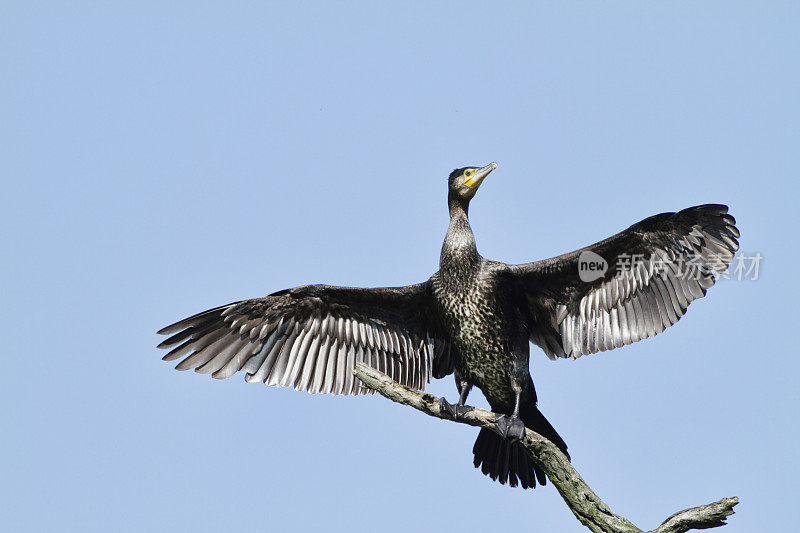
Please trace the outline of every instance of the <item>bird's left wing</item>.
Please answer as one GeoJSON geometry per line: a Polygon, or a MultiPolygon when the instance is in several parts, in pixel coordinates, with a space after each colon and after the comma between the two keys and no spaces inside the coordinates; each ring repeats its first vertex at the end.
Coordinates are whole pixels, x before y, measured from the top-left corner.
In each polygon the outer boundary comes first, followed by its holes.
{"type": "Polygon", "coordinates": [[[430,292],[427,282],[411,286],[368,289],[319,285],[304,286],[277,292],[266,297],[233,303],[203,312],[164,328],[157,333],[171,336],[158,346],[170,349],[164,360],[182,359],[176,368],[180,370],[192,369],[222,380],[239,371],[246,372],[246,381],[294,388],[312,393],[361,394],[369,392],[352,373],[356,362],[361,361],[389,375],[402,384],[423,390],[431,376],[442,377],[452,371],[447,343],[439,334],[431,308],[430,292]]]}
{"type": "Polygon", "coordinates": [[[694,207],[675,213],[664,213],[647,218],[614,236],[580,250],[550,259],[521,265],[507,265],[506,274],[519,309],[528,326],[531,341],[541,347],[550,358],[579,356],[620,347],[657,334],[678,321],[692,301],[705,295],[717,275],[725,271],[738,247],[739,232],[725,205],[708,204],[694,207]]]}

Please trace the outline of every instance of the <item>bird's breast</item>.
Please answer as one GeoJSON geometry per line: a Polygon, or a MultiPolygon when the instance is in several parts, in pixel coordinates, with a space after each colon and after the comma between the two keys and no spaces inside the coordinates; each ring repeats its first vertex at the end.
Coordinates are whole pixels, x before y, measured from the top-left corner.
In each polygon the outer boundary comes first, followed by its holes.
{"type": "Polygon", "coordinates": [[[433,284],[435,298],[454,353],[454,361],[457,371],[470,382],[485,390],[489,384],[508,383],[507,375],[511,364],[512,353],[509,317],[500,300],[494,280],[489,276],[479,275],[456,279],[443,276],[433,284]]]}

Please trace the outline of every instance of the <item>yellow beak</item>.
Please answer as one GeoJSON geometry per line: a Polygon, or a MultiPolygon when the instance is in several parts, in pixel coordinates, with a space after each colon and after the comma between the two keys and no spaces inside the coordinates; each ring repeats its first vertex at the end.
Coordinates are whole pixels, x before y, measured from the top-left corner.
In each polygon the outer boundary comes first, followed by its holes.
{"type": "Polygon", "coordinates": [[[493,162],[490,164],[475,171],[469,177],[465,176],[464,184],[472,188],[477,188],[488,174],[498,167],[497,163],[493,162]]]}

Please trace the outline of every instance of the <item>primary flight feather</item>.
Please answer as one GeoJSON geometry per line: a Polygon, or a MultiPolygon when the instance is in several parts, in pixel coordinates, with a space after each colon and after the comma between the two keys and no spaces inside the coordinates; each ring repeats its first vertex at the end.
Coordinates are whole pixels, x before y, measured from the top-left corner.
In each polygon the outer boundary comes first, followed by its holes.
{"type": "Polygon", "coordinates": [[[738,248],[739,233],[725,205],[710,204],[652,216],[601,242],[555,258],[513,266],[486,259],[478,253],[468,218],[468,205],[486,176],[498,166],[494,164],[456,169],[448,176],[450,224],[442,248],[439,270],[423,283],[403,287],[359,288],[308,285],[210,309],[159,330],[169,337],[158,346],[169,350],[163,360],[180,360],[176,368],[210,374],[219,380],[244,371],[246,380],[316,393],[359,394],[371,392],[352,375],[356,362],[362,361],[408,386],[423,390],[430,379],[454,374],[460,398],[454,406],[443,400],[443,407],[456,417],[472,408],[464,404],[472,386],[479,387],[498,416],[500,435],[482,428],[473,449],[475,466],[497,481],[527,488],[546,481],[544,476],[517,444],[526,426],[547,438],[567,454],[567,445],[537,408],[537,398],[529,370],[529,341],[540,347],[551,359],[585,355],[616,348],[656,335],[680,320],[692,301],[703,296],[729,264],[738,248]],[[598,269],[582,276],[583,263],[596,259],[598,269]]]}

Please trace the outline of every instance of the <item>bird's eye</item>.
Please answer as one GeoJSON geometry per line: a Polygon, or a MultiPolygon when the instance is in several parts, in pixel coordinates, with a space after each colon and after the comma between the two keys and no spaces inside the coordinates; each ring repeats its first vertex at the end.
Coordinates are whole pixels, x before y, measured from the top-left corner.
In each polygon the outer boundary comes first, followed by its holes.
{"type": "Polygon", "coordinates": [[[466,178],[467,177],[470,177],[472,175],[472,171],[471,170],[467,170],[465,173],[466,178]]]}

